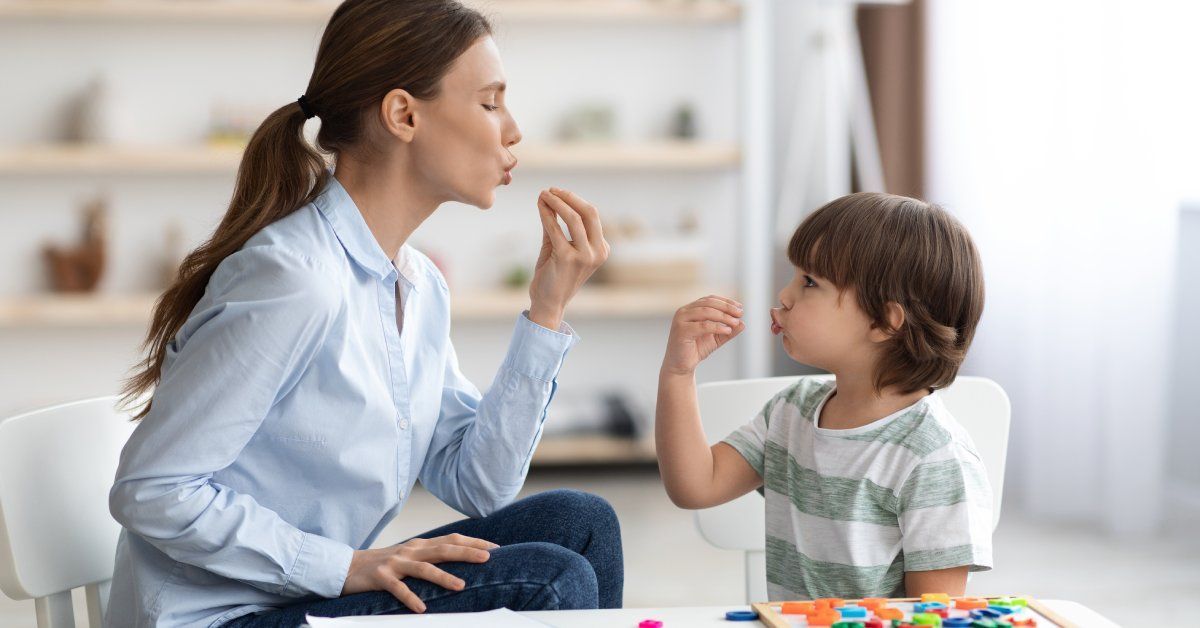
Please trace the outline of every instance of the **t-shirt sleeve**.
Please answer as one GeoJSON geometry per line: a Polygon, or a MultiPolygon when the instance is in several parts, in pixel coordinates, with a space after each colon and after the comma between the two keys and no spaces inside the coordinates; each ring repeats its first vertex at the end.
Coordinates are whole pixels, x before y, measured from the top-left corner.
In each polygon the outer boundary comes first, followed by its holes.
{"type": "Polygon", "coordinates": [[[954,440],[921,460],[908,475],[901,488],[898,516],[902,537],[905,571],[926,571],[966,566],[972,571],[984,571],[992,568],[992,493],[982,461],[968,445],[954,440]]]}
{"type": "Polygon", "coordinates": [[[775,405],[782,395],[771,398],[750,422],[737,429],[721,441],[733,447],[748,463],[760,477],[764,477],[764,454],[770,418],[775,405]]]}

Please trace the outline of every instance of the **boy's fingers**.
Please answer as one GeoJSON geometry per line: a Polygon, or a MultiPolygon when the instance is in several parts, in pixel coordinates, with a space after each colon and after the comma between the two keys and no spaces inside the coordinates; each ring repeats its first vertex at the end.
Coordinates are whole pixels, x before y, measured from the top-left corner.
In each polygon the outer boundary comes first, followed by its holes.
{"type": "Polygon", "coordinates": [[[730,334],[734,331],[732,327],[723,323],[712,321],[695,321],[687,324],[689,329],[693,331],[695,336],[711,334],[730,334]]]}
{"type": "Polygon", "coordinates": [[[741,326],[735,327],[732,333],[727,335],[717,337],[717,342],[718,346],[721,346],[739,335],[743,332],[746,326],[742,325],[741,326]]]}
{"type": "Polygon", "coordinates": [[[696,307],[705,306],[719,309],[733,315],[740,316],[743,312],[743,308],[735,302],[721,297],[709,296],[695,301],[692,305],[696,307]]]}
{"type": "Polygon", "coordinates": [[[701,300],[711,299],[719,301],[730,304],[740,310],[743,309],[743,305],[739,302],[733,299],[726,297],[718,295],[710,295],[701,300]]]}
{"type": "Polygon", "coordinates": [[[737,316],[729,314],[721,310],[707,306],[701,306],[694,309],[688,310],[682,320],[689,321],[703,321],[707,320],[723,322],[730,325],[740,324],[741,318],[737,316]]]}
{"type": "Polygon", "coordinates": [[[729,315],[740,317],[744,313],[743,310],[727,302],[714,299],[704,299],[696,303],[695,308],[706,308],[722,312],[729,315]]]}

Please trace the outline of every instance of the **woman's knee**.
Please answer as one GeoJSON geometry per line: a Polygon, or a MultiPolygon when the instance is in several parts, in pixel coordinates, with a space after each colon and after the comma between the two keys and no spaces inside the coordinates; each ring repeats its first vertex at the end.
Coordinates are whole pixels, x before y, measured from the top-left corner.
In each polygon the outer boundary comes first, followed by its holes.
{"type": "Polygon", "coordinates": [[[530,497],[539,507],[569,520],[584,523],[590,523],[593,527],[610,528],[615,531],[619,531],[619,522],[614,509],[604,498],[590,493],[571,489],[554,489],[530,497]]]}
{"type": "Polygon", "coordinates": [[[561,546],[551,543],[535,542],[510,546],[527,570],[527,577],[543,584],[545,588],[545,604],[554,609],[593,609],[598,607],[599,595],[597,576],[590,562],[579,554],[561,546]]]}

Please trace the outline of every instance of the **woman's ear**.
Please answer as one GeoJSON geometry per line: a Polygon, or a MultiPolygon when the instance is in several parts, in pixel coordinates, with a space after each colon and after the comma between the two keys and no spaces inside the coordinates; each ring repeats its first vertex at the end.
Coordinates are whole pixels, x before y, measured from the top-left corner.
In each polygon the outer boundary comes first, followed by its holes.
{"type": "Polygon", "coordinates": [[[382,100],[380,113],[383,128],[390,135],[405,142],[411,142],[415,134],[417,101],[405,90],[397,88],[388,92],[382,100]]]}
{"type": "Polygon", "coordinates": [[[887,324],[887,328],[879,327],[873,327],[870,332],[870,339],[874,342],[884,342],[890,339],[896,335],[904,325],[906,318],[906,314],[904,308],[896,302],[889,301],[885,305],[885,316],[887,324]]]}

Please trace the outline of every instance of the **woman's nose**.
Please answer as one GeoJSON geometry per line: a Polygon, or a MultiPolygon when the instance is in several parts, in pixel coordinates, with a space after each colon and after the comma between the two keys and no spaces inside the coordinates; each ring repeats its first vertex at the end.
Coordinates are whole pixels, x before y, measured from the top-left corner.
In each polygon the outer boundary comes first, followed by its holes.
{"type": "Polygon", "coordinates": [[[509,115],[509,123],[507,126],[504,139],[504,145],[507,147],[512,146],[520,142],[523,136],[515,120],[509,115]]]}

